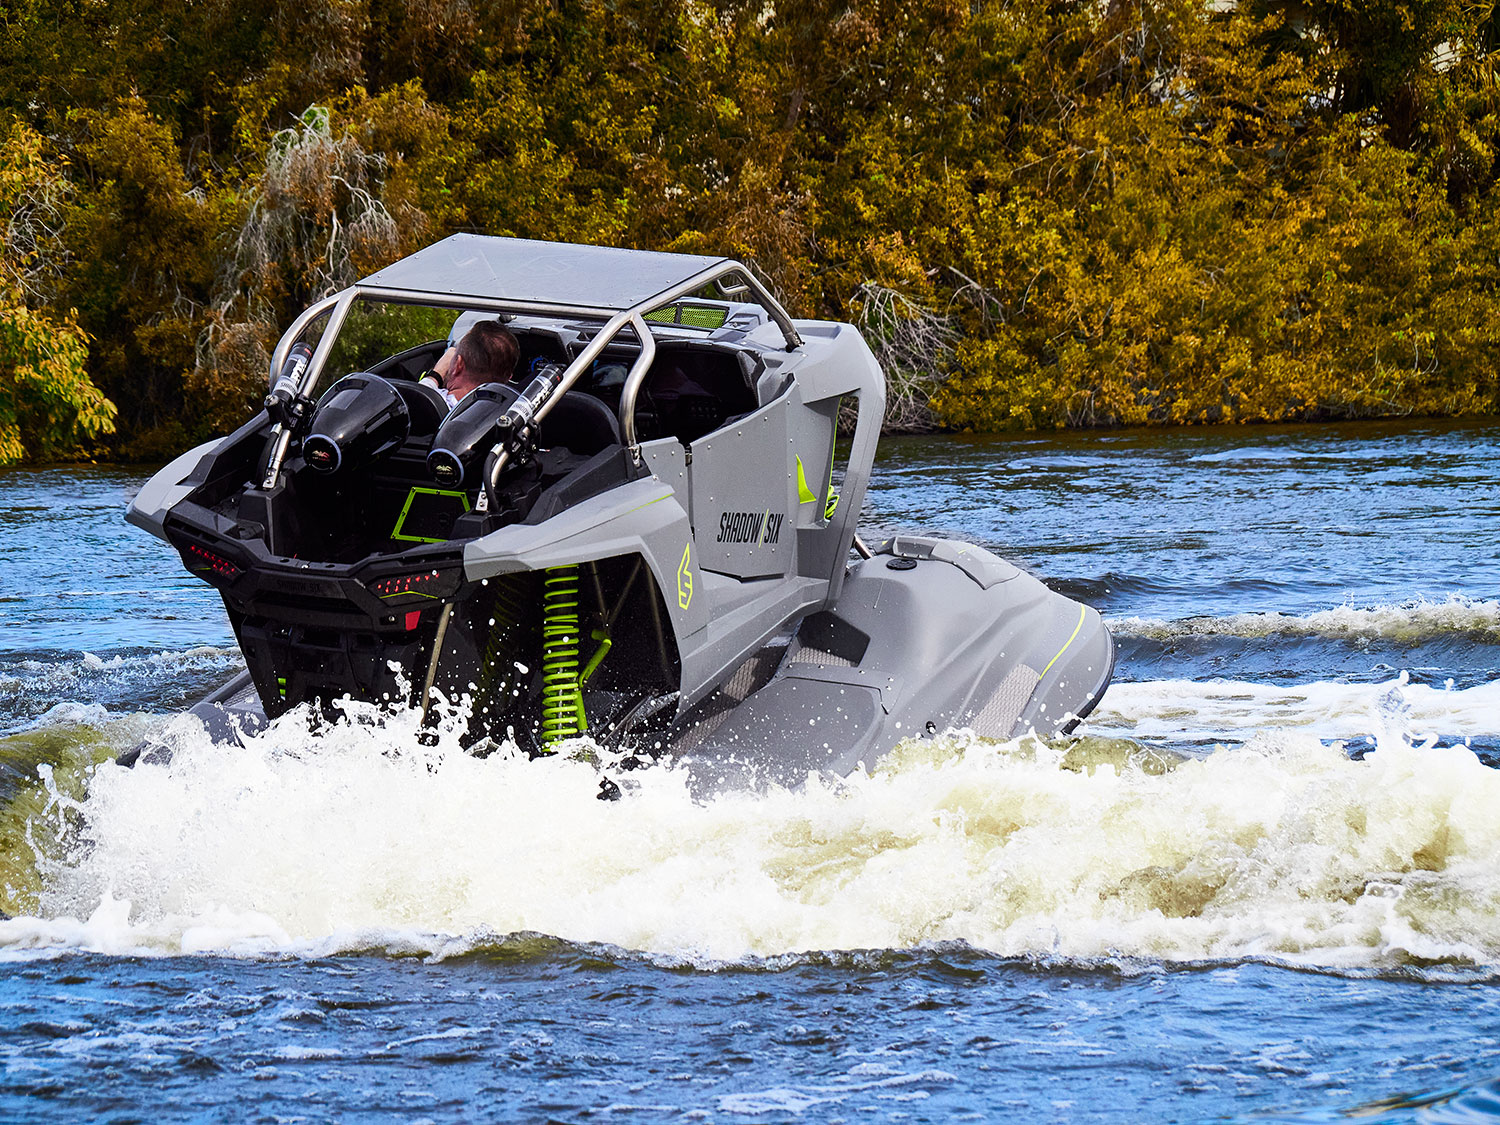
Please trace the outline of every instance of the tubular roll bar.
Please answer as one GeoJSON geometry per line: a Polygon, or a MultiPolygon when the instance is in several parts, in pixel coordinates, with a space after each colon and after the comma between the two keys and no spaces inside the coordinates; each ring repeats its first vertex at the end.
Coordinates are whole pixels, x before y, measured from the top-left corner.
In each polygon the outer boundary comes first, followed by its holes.
{"type": "MultiPolygon", "coordinates": [[[[310,324],[326,312],[337,307],[345,294],[341,293],[325,298],[306,309],[283,335],[274,349],[269,370],[268,385],[274,386],[285,364],[291,348],[310,324]]],[[[306,395],[315,384],[316,373],[320,372],[332,343],[333,336],[341,325],[350,302],[344,302],[343,311],[336,315],[337,324],[329,323],[334,332],[325,330],[320,339],[318,348],[309,362],[298,390],[299,395],[306,395]]],[[[266,491],[274,488],[279,478],[281,466],[292,436],[291,432],[278,422],[272,429],[272,449],[262,486],[266,491]]]]}
{"type": "MultiPolygon", "coordinates": [[[[320,316],[327,312],[330,319],[304,372],[297,392],[306,398],[315,386],[352,303],[363,298],[393,304],[429,305],[516,314],[593,319],[612,313],[604,325],[566,369],[557,387],[537,410],[534,421],[538,424],[623,328],[630,326],[640,342],[640,352],[630,370],[622,391],[618,413],[623,439],[635,465],[642,463],[634,416],[636,400],[657,349],[644,315],[690,295],[722,278],[737,278],[734,284],[720,288],[737,295],[748,290],[782,332],[788,352],[803,345],[789,314],[743,264],[725,259],[622,311],[592,306],[446,294],[357,284],[309,306],[278,341],[270,362],[269,381],[274,384],[299,336],[320,316]]],[[[273,444],[263,488],[275,487],[292,435],[279,424],[272,428],[273,444]]],[[[508,453],[498,446],[484,487],[487,494],[494,493],[508,453]]]]}

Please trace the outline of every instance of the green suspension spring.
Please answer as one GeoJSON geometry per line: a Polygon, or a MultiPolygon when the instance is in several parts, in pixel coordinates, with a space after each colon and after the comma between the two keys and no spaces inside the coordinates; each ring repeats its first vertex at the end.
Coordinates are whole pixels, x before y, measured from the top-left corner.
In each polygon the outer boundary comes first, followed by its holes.
{"type": "Polygon", "coordinates": [[[587,728],[579,678],[581,639],[579,612],[579,568],[576,564],[547,568],[544,577],[543,619],[543,702],[542,743],[549,752],[560,741],[581,735],[587,728]]]}

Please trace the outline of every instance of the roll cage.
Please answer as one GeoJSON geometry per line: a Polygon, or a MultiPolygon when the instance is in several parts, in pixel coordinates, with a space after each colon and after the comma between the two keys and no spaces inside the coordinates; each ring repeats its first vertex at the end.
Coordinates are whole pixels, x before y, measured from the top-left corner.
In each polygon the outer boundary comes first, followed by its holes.
{"type": "MultiPolygon", "coordinates": [[[[329,319],[298,383],[298,394],[308,396],[316,385],[351,307],[358,301],[447,307],[509,314],[605,321],[602,327],[565,368],[558,384],[536,410],[535,421],[541,420],[621,332],[629,328],[640,345],[623,386],[617,415],[631,461],[639,466],[642,457],[635,418],[637,398],[657,352],[647,315],[714,286],[726,297],[750,296],[780,329],[788,352],[803,344],[789,314],[747,267],[735,260],[527,242],[523,240],[457,234],[310,306],[297,318],[277,343],[269,366],[272,383],[285,366],[291,348],[312,323],[326,314],[329,319]],[[457,292],[450,288],[418,286],[433,278],[434,259],[452,261],[458,252],[512,251],[520,258],[544,252],[565,260],[556,277],[521,283],[516,274],[489,278],[490,293],[457,292]],[[563,289],[586,278],[594,299],[574,301],[563,289]],[[641,279],[657,282],[676,273],[678,280],[635,297],[641,279]],[[699,268],[683,277],[680,270],[695,265],[699,268]]],[[[275,487],[291,438],[291,431],[277,424],[263,487],[275,487]]],[[[497,458],[489,480],[491,488],[505,461],[497,458]]],[[[659,322],[660,328],[681,326],[659,322]]]]}

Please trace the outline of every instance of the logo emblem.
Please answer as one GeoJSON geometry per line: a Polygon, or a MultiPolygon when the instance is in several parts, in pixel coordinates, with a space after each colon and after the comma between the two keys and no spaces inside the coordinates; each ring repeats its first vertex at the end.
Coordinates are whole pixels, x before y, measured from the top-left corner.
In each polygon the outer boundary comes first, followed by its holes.
{"type": "Polygon", "coordinates": [[[687,609],[690,605],[693,593],[693,576],[690,566],[690,555],[691,543],[686,546],[677,572],[678,584],[678,597],[680,609],[687,609]]]}

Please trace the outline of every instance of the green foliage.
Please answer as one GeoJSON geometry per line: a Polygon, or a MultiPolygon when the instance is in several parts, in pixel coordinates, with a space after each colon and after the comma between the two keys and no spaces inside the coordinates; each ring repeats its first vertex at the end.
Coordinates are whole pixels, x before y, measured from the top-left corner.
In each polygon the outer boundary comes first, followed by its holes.
{"type": "Polygon", "coordinates": [[[425,343],[446,339],[459,311],[452,309],[410,305],[397,305],[359,301],[352,305],[331,351],[323,379],[325,386],[333,379],[348,373],[367,370],[382,359],[425,343]]]}
{"type": "Polygon", "coordinates": [[[1180,18],[1157,24],[1144,23],[1136,42],[1150,72],[1113,60],[1105,82],[1088,52],[1106,26],[1074,41],[1042,22],[1041,65],[1053,75],[1063,113],[1033,116],[1010,146],[1019,158],[962,201],[960,258],[980,293],[969,337],[958,348],[960,373],[938,392],[933,405],[950,424],[976,428],[1274,420],[1414,413],[1495,412],[1498,408],[1492,316],[1474,317],[1493,297],[1487,227],[1467,217],[1425,153],[1399,147],[1374,131],[1366,114],[1317,113],[1323,82],[1292,53],[1265,47],[1287,41],[1284,15],[1180,18]],[[1068,74],[1070,57],[1087,65],[1068,74]]]}
{"type": "MultiPolygon", "coordinates": [[[[843,0],[771,5],[755,0],[282,0],[255,10],[193,0],[18,0],[0,19],[0,105],[27,122],[48,160],[49,223],[4,300],[16,308],[5,371],[74,370],[87,341],[87,375],[119,408],[119,452],[147,457],[240,420],[260,396],[274,339],[301,307],[422,244],[457,230],[732,255],[749,261],[798,315],[858,320],[892,375],[891,424],[977,428],[1216,422],[1499,411],[1500,227],[1494,219],[1499,162],[1495,10],[1466,0],[1118,0],[1104,5],[1038,0],[843,0]]],[[[48,455],[107,431],[107,410],[55,373],[9,377],[10,402],[71,385],[77,414],[10,411],[29,455],[48,455]]],[[[41,227],[11,224],[6,261],[16,257],[41,227]]]]}
{"type": "Polygon", "coordinates": [[[112,431],[115,408],[91,382],[86,371],[87,339],[70,312],[53,315],[30,306],[42,297],[61,266],[56,227],[64,193],[61,163],[49,158],[43,138],[23,124],[12,122],[0,148],[0,216],[4,216],[3,269],[0,273],[0,465],[28,458],[52,459],[75,454],[85,442],[112,431]]]}
{"type": "Polygon", "coordinates": [[[203,325],[203,309],[216,267],[216,241],[226,217],[237,209],[236,200],[213,183],[194,185],[183,168],[177,140],[170,128],[153,115],[142,98],[132,96],[98,109],[77,110],[70,115],[75,189],[66,208],[64,238],[71,260],[59,292],[60,301],[77,309],[79,322],[92,340],[88,365],[95,382],[119,406],[121,427],[148,457],[171,453],[155,435],[178,436],[184,407],[183,380],[194,364],[194,342],[203,325]]]}
{"type": "Polygon", "coordinates": [[[87,349],[83,333],[70,320],[59,321],[20,305],[0,307],[0,464],[12,463],[29,456],[50,460],[76,454],[82,442],[113,430],[113,405],[89,381],[85,368],[87,349]]]}

